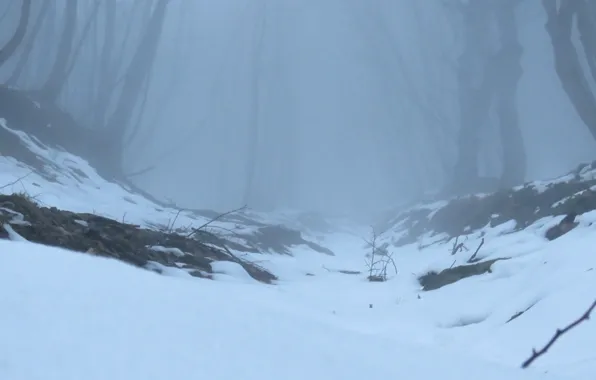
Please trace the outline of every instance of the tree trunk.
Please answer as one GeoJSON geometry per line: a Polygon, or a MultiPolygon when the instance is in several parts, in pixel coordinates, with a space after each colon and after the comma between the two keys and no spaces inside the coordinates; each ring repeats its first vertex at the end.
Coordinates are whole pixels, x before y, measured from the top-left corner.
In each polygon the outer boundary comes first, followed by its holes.
{"type": "Polygon", "coordinates": [[[48,101],[55,101],[61,93],[63,88],[67,81],[68,77],[68,63],[71,56],[77,21],[77,16],[78,0],[67,0],[66,4],[65,19],[64,26],[55,61],[51,71],[45,83],[40,90],[41,97],[48,101]]]}
{"type": "Polygon", "coordinates": [[[79,56],[89,33],[93,25],[97,20],[97,16],[100,4],[101,4],[100,0],[95,0],[94,6],[85,23],[77,44],[72,53],[71,58],[65,73],[68,78],[74,69],[79,56]]]}
{"type": "Polygon", "coordinates": [[[458,91],[460,122],[457,144],[458,155],[454,169],[453,177],[447,188],[448,192],[458,193],[473,190],[478,181],[478,175],[479,131],[488,119],[488,115],[492,99],[490,78],[487,72],[487,56],[482,52],[489,32],[487,24],[488,12],[487,4],[482,0],[472,0],[465,7],[463,11],[464,27],[464,50],[458,61],[458,91]]]}
{"type": "Polygon", "coordinates": [[[112,65],[115,36],[116,2],[109,1],[105,3],[105,28],[103,42],[101,49],[99,67],[99,78],[95,104],[93,111],[94,128],[100,128],[104,127],[111,95],[113,88],[110,84],[113,82],[113,77],[116,73],[112,65]]]}
{"type": "Polygon", "coordinates": [[[20,16],[19,23],[15,32],[12,37],[2,49],[0,49],[0,66],[4,64],[16,51],[18,47],[22,42],[25,36],[28,24],[31,8],[31,0],[23,0],[22,3],[21,12],[20,16]]]}
{"type": "Polygon", "coordinates": [[[526,172],[526,156],[522,133],[520,127],[516,99],[517,87],[523,73],[521,62],[523,48],[519,41],[515,11],[516,5],[516,0],[500,0],[495,11],[501,42],[501,48],[491,63],[493,75],[493,85],[496,95],[496,103],[503,154],[503,166],[500,183],[502,187],[511,187],[523,183],[526,172]]]}
{"type": "Polygon", "coordinates": [[[22,73],[26,66],[36,41],[37,36],[39,33],[50,8],[51,2],[47,1],[44,1],[42,6],[37,17],[34,25],[27,42],[24,47],[24,49],[20,56],[15,69],[11,75],[8,79],[6,83],[7,85],[12,86],[16,85],[22,73]]]}
{"type": "Polygon", "coordinates": [[[142,93],[143,85],[149,73],[151,65],[155,58],[165,18],[167,7],[169,0],[159,0],[152,14],[146,30],[141,40],[124,77],[123,87],[120,93],[116,108],[110,117],[103,132],[102,158],[107,174],[113,176],[121,176],[122,172],[123,150],[124,138],[135,108],[142,93]]]}
{"type": "Polygon", "coordinates": [[[580,36],[580,41],[584,51],[586,59],[591,75],[593,81],[596,81],[596,5],[591,2],[590,3],[581,0],[577,0],[574,4],[577,10],[577,26],[580,36]]]}
{"type": "Polygon", "coordinates": [[[592,135],[596,140],[596,98],[589,87],[587,79],[583,72],[577,52],[571,39],[572,34],[573,20],[576,10],[577,2],[573,1],[563,1],[557,10],[557,0],[541,0],[548,18],[545,27],[550,37],[553,48],[555,69],[564,90],[582,121],[588,128],[592,135]]]}

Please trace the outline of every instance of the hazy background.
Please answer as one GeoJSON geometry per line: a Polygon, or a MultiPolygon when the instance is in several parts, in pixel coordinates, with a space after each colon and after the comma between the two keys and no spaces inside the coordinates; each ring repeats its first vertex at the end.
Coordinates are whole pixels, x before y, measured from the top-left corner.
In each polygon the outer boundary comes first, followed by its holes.
{"type": "MultiPolygon", "coordinates": [[[[462,29],[454,1],[422,0],[170,0],[146,103],[142,116],[143,131],[126,152],[125,168],[132,172],[157,163],[156,169],[134,179],[139,185],[159,197],[170,199],[181,206],[224,210],[241,206],[247,199],[249,206],[266,210],[285,207],[334,213],[369,214],[442,187],[455,161],[459,115],[455,64],[462,49],[462,29]],[[258,146],[253,184],[247,189],[247,161],[253,136],[258,146]]],[[[559,175],[578,164],[595,158],[595,142],[565,94],[555,72],[551,42],[545,30],[546,15],[540,1],[522,1],[517,10],[518,35],[524,49],[522,59],[523,72],[516,98],[527,157],[527,180],[559,175]]],[[[98,37],[86,42],[59,102],[83,122],[88,111],[88,91],[93,86],[94,54],[102,40],[98,37]]],[[[60,33],[63,0],[56,0],[53,21],[45,23],[24,76],[19,82],[19,87],[33,87],[39,82],[60,33]]],[[[501,164],[496,127],[491,121],[481,132],[480,165],[483,174],[498,176],[501,164]]],[[[19,0],[0,2],[0,41],[8,40],[18,22],[19,0]]],[[[79,14],[84,20],[95,5],[93,0],[80,1],[79,14]]],[[[7,78],[14,69],[18,55],[0,69],[0,78],[7,78]]],[[[33,16],[43,0],[33,0],[33,16]]],[[[120,20],[121,25],[135,22],[134,18],[120,20]]],[[[93,28],[101,27],[101,17],[93,28]]]]}

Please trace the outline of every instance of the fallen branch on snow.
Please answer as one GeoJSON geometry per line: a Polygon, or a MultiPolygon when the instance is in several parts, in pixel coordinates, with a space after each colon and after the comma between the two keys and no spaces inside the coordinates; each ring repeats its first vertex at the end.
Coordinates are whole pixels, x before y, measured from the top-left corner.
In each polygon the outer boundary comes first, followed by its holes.
{"type": "Polygon", "coordinates": [[[562,329],[557,329],[555,333],[548,343],[540,350],[533,349],[532,355],[528,359],[522,363],[521,367],[524,369],[528,368],[533,362],[541,356],[545,354],[551,347],[560,337],[574,328],[583,322],[589,320],[591,312],[596,308],[596,299],[591,305],[584,313],[583,315],[569,325],[562,329]]]}

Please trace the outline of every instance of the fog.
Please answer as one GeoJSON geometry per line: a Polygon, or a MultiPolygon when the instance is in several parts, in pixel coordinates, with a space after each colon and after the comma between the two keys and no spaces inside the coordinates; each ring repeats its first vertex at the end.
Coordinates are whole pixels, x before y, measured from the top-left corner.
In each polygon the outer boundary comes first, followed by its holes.
{"type": "MultiPolygon", "coordinates": [[[[450,179],[458,156],[458,133],[461,123],[458,65],[470,37],[462,16],[462,7],[481,0],[456,1],[422,0],[170,0],[151,74],[146,101],[139,114],[141,130],[126,150],[123,159],[124,173],[133,173],[154,165],[154,169],[130,178],[139,186],[156,196],[186,207],[226,210],[245,204],[260,211],[287,208],[363,217],[442,189],[450,179]]],[[[564,90],[555,68],[551,39],[545,28],[547,17],[541,1],[522,1],[515,7],[517,34],[523,50],[521,60],[522,72],[514,96],[526,160],[525,180],[557,176],[595,157],[595,141],[564,90]]],[[[103,10],[102,5],[58,102],[84,125],[97,80],[97,55],[102,43],[103,10]]],[[[66,0],[57,0],[36,41],[31,58],[15,87],[31,90],[42,83],[59,42],[66,0]]],[[[503,167],[497,110],[492,109],[487,120],[478,126],[479,175],[499,178],[503,167]]],[[[0,44],[11,37],[19,20],[20,0],[0,3],[0,44]]],[[[132,42],[144,10],[140,7],[131,13],[119,12],[116,39],[124,37],[127,24],[132,26],[132,42]]],[[[480,43],[477,56],[490,58],[500,44],[495,31],[487,31],[488,42],[480,43]]],[[[85,21],[94,9],[95,1],[79,0],[77,36],[81,35],[85,21]]],[[[0,80],[9,78],[19,63],[19,50],[0,69],[0,80]]],[[[120,52],[129,62],[135,45],[129,44],[120,52]]],[[[135,1],[117,0],[119,8],[130,9],[135,1]]],[[[33,0],[32,23],[42,1],[33,0]]],[[[475,73],[473,63],[462,72],[475,73]]]]}

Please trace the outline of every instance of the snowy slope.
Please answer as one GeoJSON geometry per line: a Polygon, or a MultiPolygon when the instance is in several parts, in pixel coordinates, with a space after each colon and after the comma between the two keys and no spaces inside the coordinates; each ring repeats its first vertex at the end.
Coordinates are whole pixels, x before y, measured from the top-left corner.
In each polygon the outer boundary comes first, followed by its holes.
{"type": "MultiPolygon", "coordinates": [[[[66,151],[58,150],[43,144],[37,139],[9,126],[4,119],[0,118],[0,128],[7,132],[18,136],[26,148],[46,163],[42,174],[9,156],[3,156],[0,150],[0,194],[24,193],[43,206],[80,213],[90,213],[148,228],[170,227],[179,228],[197,227],[211,220],[211,216],[200,215],[190,210],[181,210],[173,204],[170,208],[158,205],[120,185],[104,180],[87,161],[66,151]]],[[[265,216],[247,209],[246,216],[257,222],[276,224],[285,224],[294,227],[300,227],[300,223],[297,223],[296,212],[280,213],[274,217],[265,216]]],[[[236,233],[251,233],[255,226],[222,220],[209,224],[217,227],[221,235],[230,235],[228,230],[232,230],[236,233]]]]}
{"type": "MultiPolygon", "coordinates": [[[[293,256],[248,254],[243,257],[255,261],[281,278],[275,287],[257,284],[243,273],[220,262],[216,281],[159,276],[112,261],[26,243],[0,241],[0,302],[3,306],[0,322],[0,379],[174,379],[206,377],[220,379],[360,379],[364,377],[423,379],[534,379],[589,380],[596,374],[596,354],[592,349],[596,336],[596,323],[588,321],[566,335],[528,370],[518,368],[535,347],[543,346],[556,330],[580,316],[595,297],[596,234],[590,222],[596,221],[596,212],[580,215],[580,226],[552,243],[545,240],[542,233],[556,220],[543,218],[521,232],[511,233],[511,223],[471,233],[465,244],[473,250],[483,234],[485,242],[479,255],[482,259],[507,257],[511,259],[495,263],[491,274],[472,277],[433,291],[423,292],[416,278],[432,270],[441,270],[466,261],[471,252],[450,255],[451,243],[439,243],[420,249],[432,242],[431,238],[392,250],[399,271],[384,283],[368,283],[365,274],[341,274],[337,270],[364,271],[369,229],[331,220],[332,231],[307,231],[335,252],[336,256],[323,255],[303,247],[293,250],[293,256]],[[520,317],[508,322],[513,315],[525,311],[520,317]]],[[[44,177],[9,157],[0,156],[0,193],[25,192],[43,205],[79,212],[93,212],[140,225],[169,224],[175,217],[180,226],[207,221],[194,214],[161,207],[99,177],[83,159],[43,147],[24,134],[11,130],[49,163],[44,177]]],[[[274,215],[250,215],[258,220],[302,226],[297,213],[287,212],[274,215]]],[[[251,229],[245,226],[222,222],[223,227],[251,229]]],[[[387,235],[380,240],[389,242],[395,236],[387,235]]]]}
{"type": "MultiPolygon", "coordinates": [[[[159,276],[117,262],[27,243],[0,242],[0,299],[4,307],[0,317],[0,378],[13,380],[144,379],[289,379],[362,379],[373,375],[379,378],[440,379],[527,379],[550,378],[449,352],[440,347],[416,343],[400,338],[399,334],[389,335],[366,331],[337,313],[300,302],[282,289],[198,280],[193,282],[159,276]]],[[[359,309],[370,312],[369,318],[375,318],[375,309],[369,310],[360,305],[359,309]]],[[[346,301],[342,314],[351,304],[346,301]]]]}

